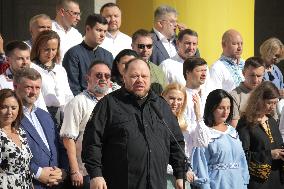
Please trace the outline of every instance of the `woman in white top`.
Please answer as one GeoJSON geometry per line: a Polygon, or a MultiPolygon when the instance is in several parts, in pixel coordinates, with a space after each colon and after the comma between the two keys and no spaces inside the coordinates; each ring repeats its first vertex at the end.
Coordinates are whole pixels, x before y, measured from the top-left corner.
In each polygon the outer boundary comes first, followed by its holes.
{"type": "MultiPolygon", "coordinates": [[[[184,136],[185,140],[185,153],[189,159],[191,156],[193,146],[206,146],[209,141],[209,136],[207,133],[208,128],[205,125],[201,118],[199,100],[196,95],[194,95],[192,101],[194,104],[194,110],[197,118],[196,125],[188,125],[188,121],[185,119],[184,112],[187,105],[187,97],[186,92],[186,88],[177,83],[172,83],[167,85],[165,89],[162,94],[162,95],[170,106],[172,111],[176,115],[179,124],[184,136]]],[[[174,183],[174,178],[172,172],[171,166],[168,167],[167,189],[171,189],[175,188],[174,183]]],[[[193,175],[191,171],[187,173],[189,182],[192,178],[193,180],[193,175]]],[[[186,188],[188,189],[191,187],[187,183],[186,188]]]]}
{"type": "Polygon", "coordinates": [[[42,86],[41,90],[48,110],[56,124],[58,127],[61,123],[62,117],[62,113],[65,105],[74,97],[69,86],[67,75],[65,69],[59,64],[60,56],[59,50],[60,46],[60,39],[57,33],[53,31],[42,31],[37,37],[32,47],[31,54],[31,59],[34,63],[38,65],[37,71],[39,71],[42,77],[42,86]]]}

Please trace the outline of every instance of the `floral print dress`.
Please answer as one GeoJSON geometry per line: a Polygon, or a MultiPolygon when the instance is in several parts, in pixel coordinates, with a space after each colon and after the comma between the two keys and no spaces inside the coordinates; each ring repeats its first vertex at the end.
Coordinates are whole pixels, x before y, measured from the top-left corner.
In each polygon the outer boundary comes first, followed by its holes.
{"type": "Polygon", "coordinates": [[[0,128],[0,189],[32,189],[32,176],[30,170],[30,161],[32,157],[31,151],[28,145],[25,133],[20,127],[18,131],[21,143],[21,147],[17,146],[0,128]]]}

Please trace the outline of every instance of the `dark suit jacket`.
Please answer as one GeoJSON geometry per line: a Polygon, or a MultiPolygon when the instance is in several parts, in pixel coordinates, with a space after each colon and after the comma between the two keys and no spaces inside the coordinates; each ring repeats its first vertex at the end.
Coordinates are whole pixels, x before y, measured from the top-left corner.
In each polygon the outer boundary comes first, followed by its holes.
{"type": "MultiPolygon", "coordinates": [[[[153,45],[152,54],[149,60],[155,64],[158,65],[160,65],[162,61],[166,60],[166,59],[170,58],[169,54],[168,53],[160,40],[157,35],[154,31],[155,30],[151,30],[152,34],[153,45]]],[[[195,56],[200,57],[200,54],[198,49],[197,48],[195,55],[195,56]]],[[[174,44],[176,48],[176,39],[174,39],[174,44]]]]}
{"type": "MultiPolygon", "coordinates": [[[[25,131],[27,135],[28,143],[32,153],[33,157],[31,160],[30,168],[32,173],[36,174],[39,167],[49,167],[56,166],[63,169],[67,170],[68,166],[68,161],[67,157],[66,152],[62,144],[59,140],[59,135],[56,128],[55,129],[54,123],[50,115],[50,114],[39,108],[38,108],[35,113],[41,125],[46,136],[47,141],[49,145],[50,150],[49,150],[32,124],[27,117],[23,116],[25,117],[21,120],[21,126],[25,131]]],[[[42,189],[47,187],[35,179],[33,182],[35,189],[42,189]]]]}
{"type": "MultiPolygon", "coordinates": [[[[166,59],[170,58],[170,57],[168,53],[160,40],[157,35],[154,31],[152,31],[152,35],[153,45],[152,54],[150,58],[150,61],[157,65],[160,65],[161,62],[166,59]]],[[[176,42],[174,39],[174,44],[176,44],[176,42]]]]}

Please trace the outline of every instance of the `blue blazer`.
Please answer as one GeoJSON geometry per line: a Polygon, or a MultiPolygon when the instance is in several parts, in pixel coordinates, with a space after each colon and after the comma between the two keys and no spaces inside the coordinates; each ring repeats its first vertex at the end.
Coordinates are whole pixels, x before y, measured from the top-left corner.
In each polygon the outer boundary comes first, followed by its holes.
{"type": "MultiPolygon", "coordinates": [[[[33,156],[31,160],[30,168],[32,173],[36,174],[39,167],[49,167],[56,166],[63,169],[67,170],[68,166],[68,161],[66,152],[63,145],[59,140],[59,134],[49,113],[39,108],[38,107],[35,113],[41,125],[46,136],[47,141],[49,145],[50,150],[49,150],[32,124],[27,117],[23,116],[25,117],[21,120],[21,126],[25,131],[27,135],[27,140],[33,156]]],[[[47,185],[41,184],[38,180],[34,180],[33,182],[35,189],[40,189],[47,188],[47,185]]]]}

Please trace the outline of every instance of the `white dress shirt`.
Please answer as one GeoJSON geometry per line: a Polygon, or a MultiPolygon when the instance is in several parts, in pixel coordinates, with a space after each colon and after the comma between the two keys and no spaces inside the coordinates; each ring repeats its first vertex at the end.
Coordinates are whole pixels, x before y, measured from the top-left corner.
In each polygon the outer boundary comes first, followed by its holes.
{"type": "Polygon", "coordinates": [[[115,58],[118,53],[122,50],[127,49],[132,49],[131,45],[132,41],[131,37],[119,31],[118,32],[116,36],[113,36],[108,32],[107,31],[106,36],[103,42],[100,46],[105,49],[112,53],[113,57],[115,58]]]}
{"type": "Polygon", "coordinates": [[[158,35],[157,36],[160,40],[168,53],[168,55],[171,57],[175,57],[173,56],[177,55],[177,51],[174,43],[174,38],[173,38],[169,40],[161,33],[157,30],[154,28],[153,27],[154,32],[158,35]]]}
{"type": "Polygon", "coordinates": [[[56,32],[57,32],[58,36],[59,34],[60,40],[60,53],[61,59],[60,63],[62,62],[64,55],[70,48],[76,45],[81,43],[83,39],[81,33],[79,33],[79,31],[73,27],[72,27],[66,32],[63,27],[59,25],[56,21],[52,21],[52,30],[56,32]]]}
{"type": "MultiPolygon", "coordinates": [[[[23,108],[23,112],[26,117],[27,117],[30,122],[34,127],[42,140],[48,149],[50,150],[49,145],[47,141],[47,139],[42,127],[35,113],[35,112],[37,108],[35,105],[30,113],[28,109],[28,108],[24,106],[23,108]]],[[[38,167],[40,168],[38,169],[36,174],[35,177],[37,180],[40,176],[42,171],[42,167],[38,167]]]]}
{"type": "Polygon", "coordinates": [[[175,82],[176,82],[182,85],[183,86],[185,86],[186,82],[186,81],[183,75],[183,65],[184,61],[177,53],[174,57],[167,59],[161,62],[160,66],[164,73],[166,78],[166,82],[169,84],[175,82]]]}
{"type": "Polygon", "coordinates": [[[48,72],[48,71],[38,66],[37,66],[36,70],[41,74],[42,78],[42,86],[41,90],[45,103],[47,107],[53,106],[54,107],[58,107],[63,108],[60,110],[63,110],[64,106],[74,97],[69,85],[66,71],[65,70],[61,65],[56,64],[52,71],[48,72]]]}

